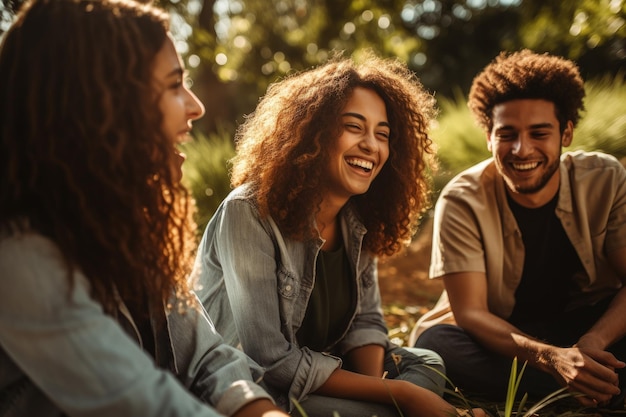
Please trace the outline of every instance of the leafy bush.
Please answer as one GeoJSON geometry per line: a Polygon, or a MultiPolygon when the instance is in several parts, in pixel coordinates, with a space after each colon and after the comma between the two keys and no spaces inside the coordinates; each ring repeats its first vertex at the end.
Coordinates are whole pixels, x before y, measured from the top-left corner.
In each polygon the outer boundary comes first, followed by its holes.
{"type": "Polygon", "coordinates": [[[461,171],[489,157],[491,153],[487,150],[485,133],[476,125],[464,98],[459,92],[455,99],[440,98],[438,104],[440,108],[440,114],[430,133],[437,150],[437,157],[439,164],[439,171],[435,177],[435,191],[438,192],[448,180],[461,171]]]}
{"type": "Polygon", "coordinates": [[[197,213],[196,220],[199,233],[203,233],[205,227],[221,202],[231,190],[230,183],[228,162],[234,155],[234,145],[230,134],[225,128],[210,136],[198,135],[193,141],[180,145],[187,157],[183,167],[183,182],[191,192],[196,201],[197,207],[197,213]]]}
{"type": "Polygon", "coordinates": [[[623,76],[612,78],[605,78],[589,82],[585,85],[587,94],[585,102],[586,111],[575,131],[573,143],[570,149],[580,149],[592,151],[596,150],[611,154],[623,161],[626,156],[626,82],[623,76]]]}

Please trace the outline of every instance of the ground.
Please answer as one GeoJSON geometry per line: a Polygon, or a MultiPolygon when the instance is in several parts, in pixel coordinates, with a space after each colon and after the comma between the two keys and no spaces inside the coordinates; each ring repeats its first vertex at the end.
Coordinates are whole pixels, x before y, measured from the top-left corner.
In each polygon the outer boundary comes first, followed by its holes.
{"type": "Polygon", "coordinates": [[[393,257],[379,261],[379,283],[385,318],[390,330],[390,335],[395,342],[405,344],[407,336],[416,320],[434,305],[442,291],[443,285],[441,280],[428,280],[428,268],[430,260],[432,225],[431,220],[426,220],[409,247],[401,253],[393,257]]]}

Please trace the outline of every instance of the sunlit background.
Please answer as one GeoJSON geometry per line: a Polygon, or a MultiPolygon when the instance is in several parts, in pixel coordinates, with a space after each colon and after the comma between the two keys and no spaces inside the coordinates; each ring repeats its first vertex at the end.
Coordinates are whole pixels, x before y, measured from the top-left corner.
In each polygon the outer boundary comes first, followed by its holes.
{"type": "MultiPolygon", "coordinates": [[[[334,49],[357,55],[365,48],[373,49],[383,56],[394,56],[406,62],[418,74],[424,85],[438,97],[455,98],[466,94],[473,76],[501,50],[513,50],[525,47],[538,51],[548,51],[577,60],[586,79],[616,74],[623,70],[626,57],[626,4],[621,0],[352,0],[156,0],[171,13],[174,33],[191,73],[193,88],[207,106],[207,114],[197,127],[207,134],[224,128],[231,129],[252,109],[270,82],[291,72],[322,63],[334,49]]],[[[11,20],[11,12],[25,0],[1,0],[3,5],[0,20],[0,31],[5,31],[11,20]]]]}

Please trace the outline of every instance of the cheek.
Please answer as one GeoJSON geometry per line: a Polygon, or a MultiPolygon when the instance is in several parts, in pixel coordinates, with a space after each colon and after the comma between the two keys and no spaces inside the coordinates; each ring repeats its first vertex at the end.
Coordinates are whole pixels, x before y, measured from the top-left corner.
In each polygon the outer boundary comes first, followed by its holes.
{"type": "Polygon", "coordinates": [[[181,101],[175,97],[170,96],[172,95],[165,94],[160,101],[159,106],[163,119],[163,126],[167,127],[175,124],[177,120],[184,116],[184,103],[181,104],[181,101]]]}
{"type": "Polygon", "coordinates": [[[381,166],[382,166],[388,161],[390,153],[389,143],[388,142],[383,145],[382,145],[380,150],[381,162],[381,166]]]}

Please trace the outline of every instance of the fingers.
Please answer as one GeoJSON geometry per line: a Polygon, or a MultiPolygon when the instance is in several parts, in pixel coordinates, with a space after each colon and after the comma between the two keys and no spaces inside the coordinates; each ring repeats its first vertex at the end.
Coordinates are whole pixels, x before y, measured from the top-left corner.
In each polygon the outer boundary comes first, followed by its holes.
{"type": "Polygon", "coordinates": [[[591,407],[607,404],[613,396],[619,394],[619,389],[613,385],[607,384],[602,387],[586,386],[575,382],[569,385],[569,389],[571,392],[584,394],[581,396],[577,396],[577,400],[583,405],[591,407]],[[607,387],[610,391],[602,389],[607,387]],[[614,389],[618,392],[616,394],[614,389]]]}
{"type": "Polygon", "coordinates": [[[611,353],[594,349],[583,351],[576,348],[565,348],[559,352],[559,360],[555,369],[559,377],[571,392],[577,392],[584,395],[578,397],[578,401],[585,406],[591,407],[608,403],[613,396],[619,394],[620,390],[618,386],[619,378],[615,371],[616,367],[621,367],[622,362],[617,360],[611,353]]]}
{"type": "Polygon", "coordinates": [[[609,352],[601,350],[585,350],[581,349],[582,352],[591,358],[595,361],[604,366],[613,370],[616,369],[620,369],[625,367],[626,363],[617,359],[614,355],[609,352]]]}

